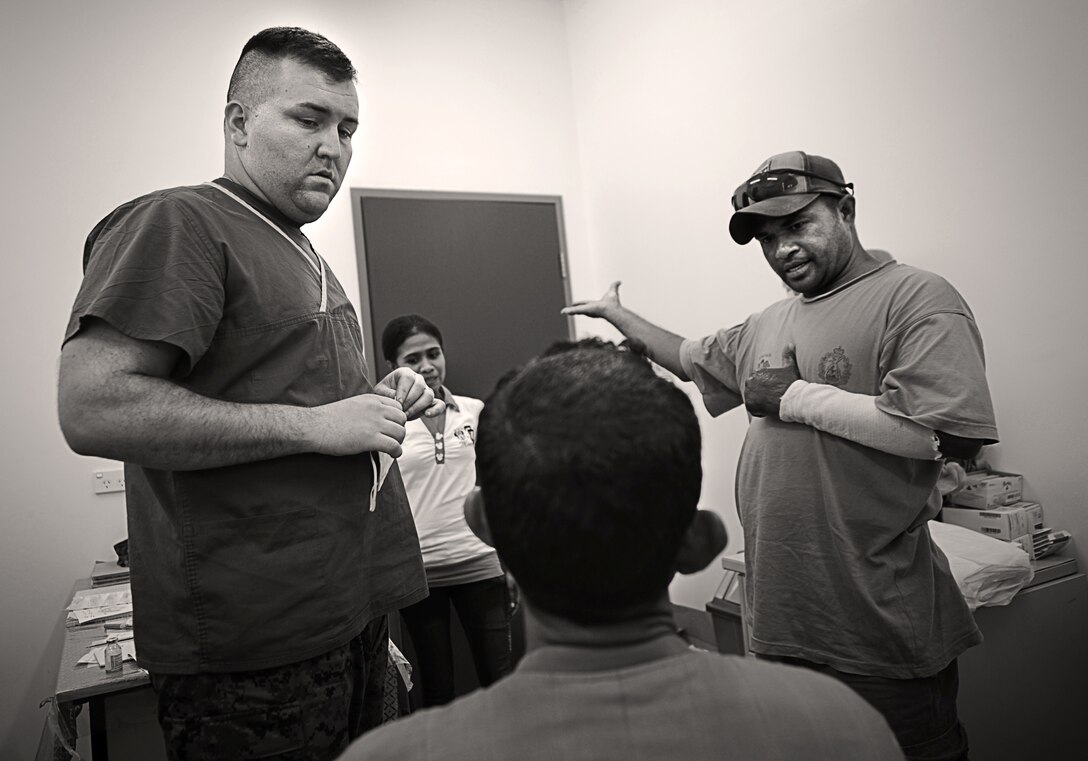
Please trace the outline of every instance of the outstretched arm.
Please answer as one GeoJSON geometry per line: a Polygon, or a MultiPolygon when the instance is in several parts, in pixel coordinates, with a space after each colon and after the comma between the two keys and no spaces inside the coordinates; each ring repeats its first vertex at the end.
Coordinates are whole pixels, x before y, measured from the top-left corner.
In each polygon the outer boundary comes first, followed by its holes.
{"type": "Polygon", "coordinates": [[[621,304],[618,293],[621,282],[616,280],[599,300],[576,301],[561,311],[566,315],[582,315],[604,319],[610,323],[626,337],[640,341],[645,345],[651,359],[683,380],[690,380],[683,369],[680,357],[680,349],[684,338],[668,331],[646,320],[621,304]]]}
{"type": "Polygon", "coordinates": [[[387,377],[374,392],[311,408],[283,405],[224,402],[197,394],[167,379],[180,357],[180,350],[168,344],[132,339],[101,320],[94,320],[65,344],[61,357],[58,402],[61,428],[70,446],[78,453],[131,462],[154,468],[182,470],[211,468],[307,452],[341,455],[377,450],[398,457],[404,435],[405,409],[416,414],[431,405],[425,385],[404,375],[387,377]]]}

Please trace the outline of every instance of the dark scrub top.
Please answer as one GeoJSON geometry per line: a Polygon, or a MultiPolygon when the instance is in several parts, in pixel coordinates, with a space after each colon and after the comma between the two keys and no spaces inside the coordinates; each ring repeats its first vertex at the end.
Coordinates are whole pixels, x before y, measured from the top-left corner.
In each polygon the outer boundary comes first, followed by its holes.
{"type": "MultiPolygon", "coordinates": [[[[306,454],[197,471],[166,471],[125,464],[134,614],[140,664],[152,671],[170,673],[245,671],[277,666],[318,655],[347,642],[372,619],[422,599],[427,593],[417,537],[398,469],[394,465],[371,511],[372,455],[340,457],[306,454]]],[[[312,248],[297,226],[236,184],[223,179],[216,181],[264,215],[268,221],[212,185],[174,188],[153,193],[119,207],[96,226],[85,245],[85,274],[64,339],[76,335],[85,317],[98,317],[132,338],[169,343],[183,351],[172,380],[200,395],[233,402],[316,406],[370,391],[358,319],[339,282],[326,270],[327,306],[322,310],[322,280],[316,257],[305,257],[284,235],[311,254],[312,248]]]]}

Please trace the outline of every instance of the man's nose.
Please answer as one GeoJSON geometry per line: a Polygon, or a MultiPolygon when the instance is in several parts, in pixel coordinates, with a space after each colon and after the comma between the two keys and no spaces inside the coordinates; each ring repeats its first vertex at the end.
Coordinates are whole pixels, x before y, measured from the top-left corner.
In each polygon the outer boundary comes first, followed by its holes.
{"type": "Polygon", "coordinates": [[[317,149],[318,156],[335,160],[339,158],[342,150],[339,137],[339,132],[337,127],[322,131],[317,149]]]}
{"type": "Polygon", "coordinates": [[[780,240],[777,244],[775,251],[775,255],[778,260],[783,261],[787,260],[797,249],[797,246],[795,242],[788,240],[780,240]]]}

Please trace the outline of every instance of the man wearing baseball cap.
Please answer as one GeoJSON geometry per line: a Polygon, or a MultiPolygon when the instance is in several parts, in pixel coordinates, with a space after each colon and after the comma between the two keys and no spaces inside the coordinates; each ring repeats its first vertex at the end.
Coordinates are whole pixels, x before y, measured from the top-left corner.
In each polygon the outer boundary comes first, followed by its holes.
{"type": "Polygon", "coordinates": [[[970,309],[956,290],[939,276],[895,261],[887,252],[865,249],[858,240],[854,191],[835,161],[795,150],[768,158],[734,192],[729,232],[738,245],[757,240],[770,267],[795,294],[736,325],[691,341],[654,325],[620,304],[617,281],[599,300],[574,303],[563,312],[604,318],[628,337],[642,340],[656,362],[698,387],[713,416],[743,405],[751,419],[737,470],[737,505],[744,531],[750,648],[756,655],[822,671],[850,685],[885,715],[908,759],[966,759],[968,739],[956,713],[957,656],[982,640],[940,550],[931,541],[927,526],[942,504],[936,485],[944,457],[969,458],[998,437],[985,374],[982,340],[970,309]]]}

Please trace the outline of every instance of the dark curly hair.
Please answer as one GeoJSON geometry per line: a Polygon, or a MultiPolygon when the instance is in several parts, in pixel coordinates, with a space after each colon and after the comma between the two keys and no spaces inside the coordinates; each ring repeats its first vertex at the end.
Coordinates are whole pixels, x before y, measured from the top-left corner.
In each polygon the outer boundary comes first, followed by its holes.
{"type": "Polygon", "coordinates": [[[592,339],[555,345],[500,384],[487,401],[480,420],[476,449],[479,479],[493,543],[529,601],[542,610],[581,623],[610,621],[637,604],[655,600],[671,582],[684,535],[694,516],[701,488],[701,439],[698,421],[689,398],[671,382],[659,376],[639,352],[592,339]]]}

